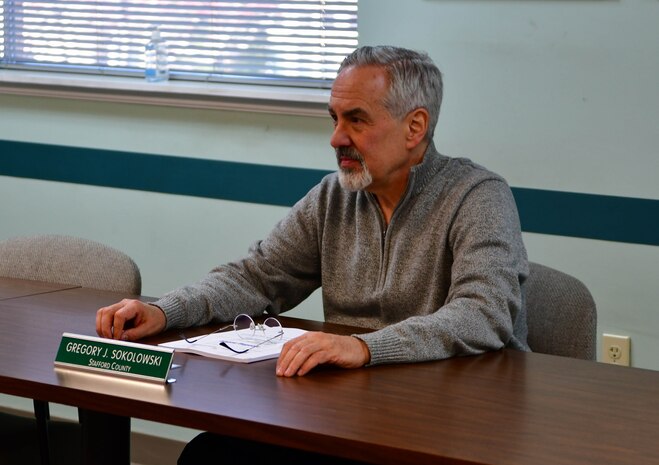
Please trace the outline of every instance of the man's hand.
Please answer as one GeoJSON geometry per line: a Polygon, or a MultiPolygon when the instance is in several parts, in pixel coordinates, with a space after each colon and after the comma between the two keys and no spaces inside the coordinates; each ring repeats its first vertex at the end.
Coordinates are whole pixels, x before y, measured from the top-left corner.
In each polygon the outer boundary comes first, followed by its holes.
{"type": "Polygon", "coordinates": [[[96,330],[99,336],[116,339],[131,341],[137,340],[150,335],[156,334],[165,329],[166,323],[166,318],[163,311],[159,308],[155,306],[147,304],[138,300],[125,299],[120,302],[98,310],[96,318],[96,330]]]}
{"type": "Polygon", "coordinates": [[[277,363],[276,372],[278,376],[292,377],[296,375],[303,376],[316,366],[322,364],[333,364],[345,368],[355,368],[362,367],[370,361],[370,352],[365,343],[356,337],[348,336],[342,336],[320,332],[308,332],[286,343],[283,347],[277,363]]]}

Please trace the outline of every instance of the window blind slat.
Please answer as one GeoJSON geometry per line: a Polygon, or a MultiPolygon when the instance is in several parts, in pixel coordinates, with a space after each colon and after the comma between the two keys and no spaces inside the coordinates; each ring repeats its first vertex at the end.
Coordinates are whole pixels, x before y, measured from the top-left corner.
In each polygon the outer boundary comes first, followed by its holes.
{"type": "Polygon", "coordinates": [[[142,76],[144,68],[144,48],[154,27],[158,27],[168,44],[170,71],[172,79],[203,79],[217,81],[243,79],[247,82],[282,77],[290,84],[325,87],[329,86],[343,57],[357,47],[357,0],[337,0],[333,1],[305,0],[246,2],[189,1],[159,0],[146,3],[142,0],[93,1],[89,0],[44,1],[0,0],[0,68],[47,69],[142,76]]]}

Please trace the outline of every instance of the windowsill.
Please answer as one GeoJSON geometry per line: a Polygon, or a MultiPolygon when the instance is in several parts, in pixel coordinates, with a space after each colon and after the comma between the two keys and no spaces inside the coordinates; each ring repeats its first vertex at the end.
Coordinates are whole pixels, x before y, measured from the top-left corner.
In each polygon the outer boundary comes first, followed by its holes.
{"type": "Polygon", "coordinates": [[[231,84],[173,80],[159,83],[150,83],[138,78],[61,73],[6,70],[0,70],[0,94],[6,94],[140,104],[196,108],[260,112],[280,114],[326,117],[330,90],[324,89],[312,89],[276,86],[231,84]]]}

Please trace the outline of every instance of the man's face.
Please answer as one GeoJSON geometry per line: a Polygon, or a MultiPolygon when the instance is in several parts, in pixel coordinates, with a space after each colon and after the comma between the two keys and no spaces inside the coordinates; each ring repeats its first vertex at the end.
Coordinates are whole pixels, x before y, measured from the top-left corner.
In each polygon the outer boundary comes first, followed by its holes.
{"type": "Polygon", "coordinates": [[[402,173],[406,180],[409,158],[406,147],[406,137],[405,122],[393,118],[383,104],[389,85],[386,73],[380,67],[372,66],[347,68],[337,77],[332,88],[329,104],[329,112],[334,121],[335,128],[330,142],[336,151],[340,180],[343,187],[350,190],[364,189],[377,193],[387,189],[391,183],[398,182],[402,173]]]}

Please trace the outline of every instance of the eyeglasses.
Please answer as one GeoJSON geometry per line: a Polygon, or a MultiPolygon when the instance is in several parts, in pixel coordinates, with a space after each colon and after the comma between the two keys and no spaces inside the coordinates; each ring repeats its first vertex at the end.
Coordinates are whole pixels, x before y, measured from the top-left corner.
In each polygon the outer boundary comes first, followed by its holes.
{"type": "Polygon", "coordinates": [[[248,314],[239,314],[234,320],[233,324],[222,327],[208,334],[192,339],[187,338],[182,332],[179,337],[191,344],[196,343],[209,336],[226,330],[232,328],[242,341],[220,341],[219,345],[226,348],[234,353],[241,354],[267,343],[275,343],[282,339],[283,333],[283,329],[281,324],[276,318],[272,317],[265,319],[263,323],[255,323],[253,319],[248,314]],[[240,345],[247,348],[241,350],[230,346],[240,345]]]}

